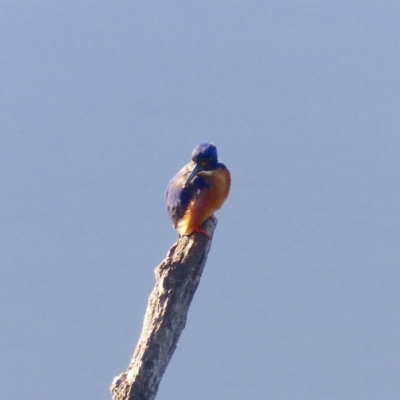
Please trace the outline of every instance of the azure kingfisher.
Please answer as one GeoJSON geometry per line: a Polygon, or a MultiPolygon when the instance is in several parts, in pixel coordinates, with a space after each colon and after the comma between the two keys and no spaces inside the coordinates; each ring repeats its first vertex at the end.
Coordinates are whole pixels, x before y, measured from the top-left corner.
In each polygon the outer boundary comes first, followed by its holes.
{"type": "Polygon", "coordinates": [[[226,166],[218,161],[216,145],[210,143],[204,143],[195,147],[192,154],[192,161],[182,168],[169,183],[166,191],[165,198],[166,205],[174,226],[177,229],[179,236],[189,235],[193,232],[200,232],[208,237],[209,235],[205,230],[201,229],[201,225],[217,210],[221,207],[228,196],[231,183],[230,173],[226,166]]]}

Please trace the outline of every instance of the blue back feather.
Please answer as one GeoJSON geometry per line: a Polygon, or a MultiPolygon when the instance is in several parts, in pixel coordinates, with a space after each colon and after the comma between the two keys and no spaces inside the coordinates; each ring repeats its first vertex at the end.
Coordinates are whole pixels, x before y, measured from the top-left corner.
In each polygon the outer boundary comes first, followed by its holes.
{"type": "Polygon", "coordinates": [[[191,201],[199,194],[200,190],[209,186],[200,176],[196,176],[189,184],[185,186],[185,183],[195,165],[191,163],[178,172],[178,173],[170,182],[166,190],[165,199],[166,205],[174,226],[175,227],[180,219],[181,219],[187,210],[191,201]]]}

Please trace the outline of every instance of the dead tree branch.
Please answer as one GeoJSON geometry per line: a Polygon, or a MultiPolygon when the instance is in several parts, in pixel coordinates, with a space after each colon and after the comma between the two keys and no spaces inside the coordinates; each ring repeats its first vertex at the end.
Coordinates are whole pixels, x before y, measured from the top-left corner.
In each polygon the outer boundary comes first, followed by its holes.
{"type": "Polygon", "coordinates": [[[170,249],[167,256],[155,270],[156,284],[150,296],[144,320],[143,328],[136,348],[127,370],[114,379],[110,388],[113,400],[151,400],[155,399],[161,379],[174,352],[181,333],[185,326],[189,307],[200,280],[211,245],[213,233],[218,222],[215,217],[206,221],[203,228],[210,234],[210,239],[200,233],[181,237],[170,249]]]}

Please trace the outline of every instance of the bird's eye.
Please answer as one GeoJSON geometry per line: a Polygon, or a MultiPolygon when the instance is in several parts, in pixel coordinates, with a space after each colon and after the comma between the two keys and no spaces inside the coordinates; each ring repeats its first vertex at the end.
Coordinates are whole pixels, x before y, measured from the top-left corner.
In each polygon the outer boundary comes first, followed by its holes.
{"type": "Polygon", "coordinates": [[[207,166],[208,165],[208,161],[203,161],[199,164],[202,166],[207,166]]]}

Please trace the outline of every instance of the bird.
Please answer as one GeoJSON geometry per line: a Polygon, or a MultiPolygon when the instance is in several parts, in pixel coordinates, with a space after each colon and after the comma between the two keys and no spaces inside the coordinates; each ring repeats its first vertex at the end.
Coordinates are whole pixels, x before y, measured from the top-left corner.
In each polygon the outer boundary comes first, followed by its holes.
{"type": "Polygon", "coordinates": [[[227,198],[229,194],[231,183],[231,177],[228,168],[222,163],[218,161],[217,150],[216,146],[212,143],[203,143],[196,146],[192,152],[191,161],[180,170],[172,179],[169,183],[165,195],[165,201],[168,212],[172,220],[173,226],[177,230],[180,237],[189,235],[193,232],[200,232],[209,238],[209,234],[201,226],[216,210],[220,209],[227,198]]]}

